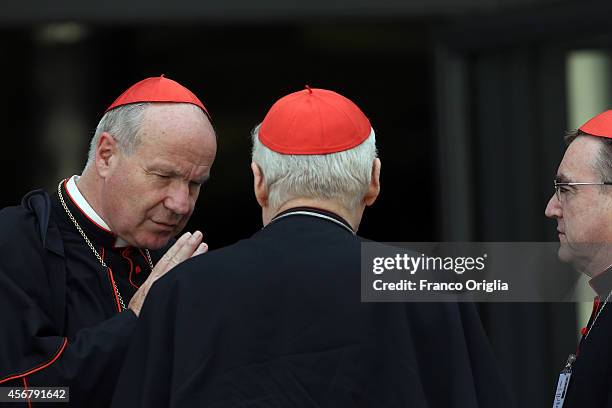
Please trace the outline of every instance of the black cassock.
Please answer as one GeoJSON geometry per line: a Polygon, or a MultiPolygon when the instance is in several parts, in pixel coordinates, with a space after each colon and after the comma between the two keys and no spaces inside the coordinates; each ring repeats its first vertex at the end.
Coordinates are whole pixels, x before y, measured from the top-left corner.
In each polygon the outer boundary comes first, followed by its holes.
{"type": "Polygon", "coordinates": [[[587,326],[590,330],[588,336],[581,339],[578,355],[575,363],[566,399],[563,408],[581,408],[585,407],[612,408],[612,311],[611,296],[607,304],[603,303],[608,297],[612,290],[612,268],[609,269],[591,280],[591,284],[598,294],[602,302],[599,309],[594,308],[592,315],[587,326]]]}
{"type": "MultiPolygon", "coordinates": [[[[66,204],[109,268],[104,269],[65,212],[56,193],[51,197],[39,190],[25,196],[21,206],[4,208],[0,213],[0,387],[28,387],[61,386],[70,388],[70,406],[85,407],[108,406],[110,401],[127,345],[137,319],[132,311],[120,312],[121,307],[112,284],[114,279],[126,306],[138,287],[150,273],[150,267],[143,251],[132,247],[114,247],[117,237],[97,225],[80,210],[66,190],[64,185],[62,189],[66,204]]],[[[154,263],[164,251],[151,251],[154,263]]],[[[53,403],[45,403],[44,407],[51,407],[53,403]]],[[[16,406],[27,406],[22,402],[16,406]]],[[[69,406],[60,402],[61,407],[69,406]]]]}
{"type": "Polygon", "coordinates": [[[338,223],[347,223],[335,215],[307,208],[311,215],[284,214],[250,238],[232,246],[193,258],[180,265],[154,284],[145,303],[120,376],[113,402],[114,407],[438,407],[507,407],[510,403],[478,316],[471,304],[441,303],[361,303],[360,298],[360,239],[338,223]],[[332,217],[336,222],[318,216],[332,217]]]}

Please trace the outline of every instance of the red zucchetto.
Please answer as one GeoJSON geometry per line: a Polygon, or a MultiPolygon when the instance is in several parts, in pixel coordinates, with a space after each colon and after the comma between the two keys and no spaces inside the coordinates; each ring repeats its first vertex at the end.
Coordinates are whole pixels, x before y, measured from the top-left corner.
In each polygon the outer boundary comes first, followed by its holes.
{"type": "Polygon", "coordinates": [[[163,75],[159,77],[153,77],[145,79],[133,85],[125,91],[106,109],[105,113],[117,107],[135,103],[152,102],[181,103],[189,103],[199,107],[209,116],[208,111],[200,100],[189,90],[177,82],[173,80],[166,78],[163,75]]]}
{"type": "Polygon", "coordinates": [[[608,138],[612,138],[612,110],[607,110],[597,115],[589,120],[579,128],[582,131],[591,135],[595,136],[608,138]]]}
{"type": "Polygon", "coordinates": [[[284,154],[304,155],[325,154],[338,152],[350,149],[360,144],[367,139],[372,130],[369,120],[364,114],[353,102],[341,95],[329,90],[306,87],[304,90],[289,94],[276,102],[271,108],[265,117],[259,129],[259,138],[262,144],[274,151],[284,154]]]}

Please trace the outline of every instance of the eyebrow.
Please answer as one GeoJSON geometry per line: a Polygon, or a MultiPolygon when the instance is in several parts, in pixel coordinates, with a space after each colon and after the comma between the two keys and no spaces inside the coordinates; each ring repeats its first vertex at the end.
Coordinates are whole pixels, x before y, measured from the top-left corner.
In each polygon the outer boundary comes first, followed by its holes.
{"type": "Polygon", "coordinates": [[[562,173],[557,173],[556,178],[555,176],[555,181],[563,183],[566,183],[570,182],[569,178],[565,175],[562,173]]]}
{"type": "Polygon", "coordinates": [[[199,183],[197,184],[203,184],[209,180],[210,176],[210,174],[208,174],[198,179],[192,181],[199,183]]]}
{"type": "MultiPolygon", "coordinates": [[[[180,173],[175,170],[158,165],[154,165],[147,171],[152,172],[158,172],[168,176],[175,177],[183,177],[180,173]]],[[[199,184],[203,184],[209,180],[211,174],[207,174],[202,177],[197,179],[191,180],[189,181],[194,182],[195,182],[199,184]]]]}

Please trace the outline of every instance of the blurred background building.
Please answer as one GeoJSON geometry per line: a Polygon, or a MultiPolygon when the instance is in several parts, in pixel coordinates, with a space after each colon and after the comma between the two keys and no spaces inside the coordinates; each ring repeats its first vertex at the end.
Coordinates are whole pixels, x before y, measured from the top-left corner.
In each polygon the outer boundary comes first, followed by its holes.
{"type": "MultiPolygon", "coordinates": [[[[544,208],[552,192],[552,180],[564,150],[563,134],[611,105],[610,59],[612,3],[599,1],[527,0],[311,0],[297,3],[284,0],[179,0],[154,3],[145,0],[92,2],[61,0],[4,1],[0,13],[0,67],[3,95],[0,101],[2,156],[0,167],[7,179],[0,200],[0,206],[16,204],[27,191],[42,187],[52,192],[61,178],[81,173],[90,139],[103,111],[126,87],[145,77],[163,74],[191,88],[209,108],[219,137],[219,150],[210,181],[205,185],[189,229],[202,228],[212,249],[229,244],[260,229],[260,214],[252,193],[249,133],[277,98],[308,85],[334,89],[355,101],[370,118],[377,134],[382,167],[382,195],[362,224],[361,235],[380,241],[556,241],[555,223],[544,219],[544,208]]],[[[558,372],[568,354],[575,349],[577,328],[583,321],[579,304],[481,304],[481,316],[507,380],[521,407],[550,406],[558,372]]]]}

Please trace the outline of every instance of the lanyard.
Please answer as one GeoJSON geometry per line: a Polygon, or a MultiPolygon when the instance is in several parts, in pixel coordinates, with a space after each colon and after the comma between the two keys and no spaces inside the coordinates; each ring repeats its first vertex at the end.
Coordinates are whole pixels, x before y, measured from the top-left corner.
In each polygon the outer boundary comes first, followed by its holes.
{"type": "Polygon", "coordinates": [[[572,366],[576,359],[575,354],[570,354],[567,360],[566,366],[564,368],[560,373],[556,390],[553,404],[553,408],[562,408],[563,406],[569,385],[572,373],[572,366]]]}
{"type": "Polygon", "coordinates": [[[565,366],[559,376],[553,404],[553,408],[562,408],[566,397],[572,374],[573,365],[576,360],[579,351],[582,344],[586,340],[603,310],[606,306],[612,294],[611,290],[603,303],[598,309],[596,315],[586,331],[583,332],[583,336],[578,347],[579,347],[577,353],[569,355],[565,366]]]}

